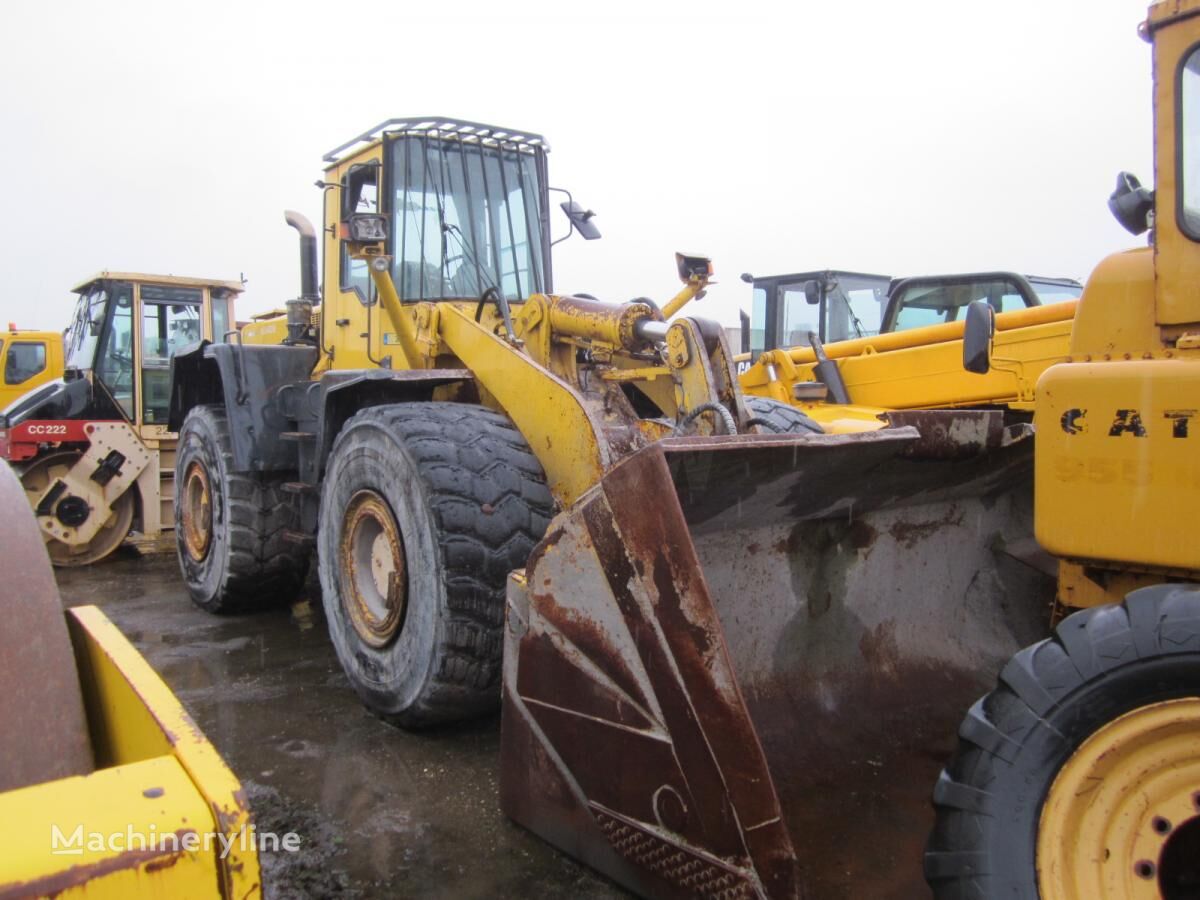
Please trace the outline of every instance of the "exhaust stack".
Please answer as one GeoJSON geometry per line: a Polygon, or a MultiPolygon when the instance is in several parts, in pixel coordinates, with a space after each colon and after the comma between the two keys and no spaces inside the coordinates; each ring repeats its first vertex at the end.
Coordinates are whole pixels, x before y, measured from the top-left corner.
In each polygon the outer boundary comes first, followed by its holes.
{"type": "Polygon", "coordinates": [[[314,303],[319,301],[316,248],[316,234],[313,226],[306,216],[296,211],[285,209],[285,221],[299,232],[300,240],[301,290],[300,298],[314,303]]]}

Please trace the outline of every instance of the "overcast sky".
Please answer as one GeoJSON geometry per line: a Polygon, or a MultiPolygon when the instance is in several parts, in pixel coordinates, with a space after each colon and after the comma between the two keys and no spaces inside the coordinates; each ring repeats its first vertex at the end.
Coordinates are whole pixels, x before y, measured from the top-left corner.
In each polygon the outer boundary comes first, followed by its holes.
{"type": "Polygon", "coordinates": [[[0,229],[5,288],[0,295],[0,323],[60,329],[69,317],[72,285],[103,268],[249,280],[240,316],[279,305],[300,291],[295,233],[283,223],[283,208],[297,208],[319,223],[321,156],[343,141],[392,116],[444,115],[541,132],[551,143],[550,180],[596,211],[602,241],[571,240],[556,248],[556,288],[618,300],[675,293],[674,250],[712,255],[720,283],[693,311],[734,324],[750,293],[737,274],[844,268],[899,275],[1001,268],[1084,279],[1102,255],[1138,244],[1112,220],[1104,204],[1122,168],[1152,183],[1150,48],[1135,35],[1146,5],[1135,0],[952,2],[553,2],[424,3],[58,2],[6,2],[0,41],[0,113],[6,206],[0,229]]]}

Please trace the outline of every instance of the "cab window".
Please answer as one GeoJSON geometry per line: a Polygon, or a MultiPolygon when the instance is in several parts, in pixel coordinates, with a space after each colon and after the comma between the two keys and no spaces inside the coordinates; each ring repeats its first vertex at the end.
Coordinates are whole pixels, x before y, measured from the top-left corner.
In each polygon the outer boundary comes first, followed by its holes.
{"type": "Polygon", "coordinates": [[[1200,241],[1200,47],[1196,47],[1187,56],[1180,71],[1179,98],[1180,112],[1178,120],[1180,131],[1178,167],[1178,176],[1180,198],[1178,219],[1181,229],[1190,239],[1200,241]]]}
{"type": "Polygon", "coordinates": [[[5,385],[19,385],[46,369],[46,345],[41,342],[14,341],[9,346],[5,364],[5,385]]]}
{"type": "Polygon", "coordinates": [[[198,342],[202,334],[200,314],[202,297],[201,289],[144,285],[141,290],[142,302],[142,406],[143,422],[148,425],[167,421],[169,403],[170,359],[179,351],[198,342]]]}
{"type": "Polygon", "coordinates": [[[135,411],[134,396],[133,333],[132,286],[128,284],[116,284],[112,286],[113,297],[107,329],[102,332],[101,343],[96,369],[96,375],[126,416],[132,419],[135,411]]]}

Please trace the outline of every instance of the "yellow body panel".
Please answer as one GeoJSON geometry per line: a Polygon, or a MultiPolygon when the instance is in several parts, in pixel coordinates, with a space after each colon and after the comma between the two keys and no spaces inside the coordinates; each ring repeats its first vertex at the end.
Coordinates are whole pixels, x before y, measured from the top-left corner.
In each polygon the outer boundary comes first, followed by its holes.
{"type": "Polygon", "coordinates": [[[1200,555],[1191,526],[1200,497],[1200,423],[1193,422],[1200,396],[1200,353],[1187,358],[1109,362],[1075,362],[1050,368],[1040,381],[1035,419],[1039,426],[1035,475],[1036,537],[1047,551],[1068,558],[1200,572],[1200,555]]]}
{"type": "Polygon", "coordinates": [[[164,755],[75,777],[0,794],[0,838],[5,850],[0,856],[0,897],[37,896],[104,898],[210,898],[218,895],[217,850],[203,851],[203,836],[214,832],[213,817],[200,793],[174,756],[164,755]]]}
{"type": "Polygon", "coordinates": [[[250,821],[240,783],[161,679],[114,625],[96,607],[82,607],[67,612],[97,770],[90,775],[36,785],[0,795],[0,897],[68,892],[68,896],[107,897],[261,897],[260,873],[253,838],[242,835],[250,821]],[[169,842],[165,852],[123,852],[111,845],[81,855],[52,853],[53,824],[67,837],[80,825],[84,832],[158,834],[193,832],[199,836],[199,850],[175,850],[169,842]],[[220,834],[225,836],[229,848],[222,860],[220,834]]]}
{"type": "Polygon", "coordinates": [[[0,411],[28,392],[52,380],[62,376],[64,364],[62,333],[55,331],[9,330],[0,333],[0,411]],[[41,370],[11,384],[8,361],[13,344],[24,344],[32,343],[44,347],[45,364],[41,370]]]}

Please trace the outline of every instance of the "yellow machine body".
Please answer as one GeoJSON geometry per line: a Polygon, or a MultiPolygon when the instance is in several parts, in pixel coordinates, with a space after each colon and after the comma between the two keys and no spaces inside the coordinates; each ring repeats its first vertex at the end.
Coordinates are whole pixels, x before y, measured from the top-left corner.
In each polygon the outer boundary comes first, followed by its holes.
{"type": "Polygon", "coordinates": [[[1033,411],[1035,385],[1042,372],[1067,356],[1077,300],[1001,313],[996,318],[995,355],[991,371],[982,377],[962,370],[962,321],[830,343],[824,349],[829,359],[836,361],[851,399],[851,405],[831,403],[824,399],[807,399],[812,393],[805,389],[820,379],[813,373],[818,361],[811,346],[769,350],[739,376],[745,392],[794,404],[834,433],[882,427],[879,415],[888,410],[970,407],[993,404],[1023,411],[1033,411]]]}
{"type": "Polygon", "coordinates": [[[61,333],[52,331],[22,330],[11,327],[8,331],[0,332],[0,370],[3,374],[0,384],[0,412],[8,407],[12,402],[33,389],[61,376],[63,372],[63,342],[61,333]]]}
{"type": "Polygon", "coordinates": [[[0,793],[0,837],[6,849],[0,857],[0,897],[47,895],[84,898],[173,897],[258,897],[261,889],[256,846],[241,785],[165,684],[97,607],[82,607],[67,612],[96,763],[95,772],[0,793]]]}

